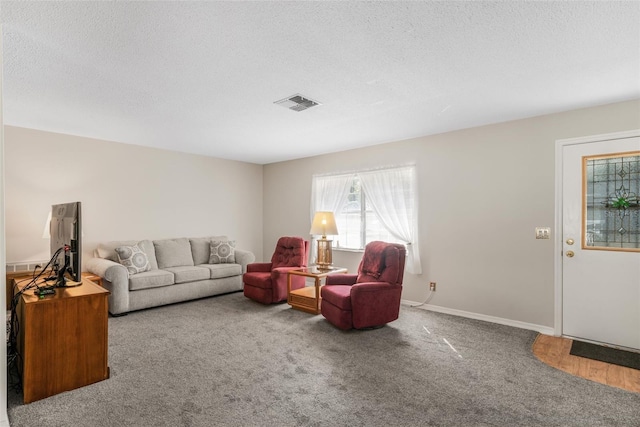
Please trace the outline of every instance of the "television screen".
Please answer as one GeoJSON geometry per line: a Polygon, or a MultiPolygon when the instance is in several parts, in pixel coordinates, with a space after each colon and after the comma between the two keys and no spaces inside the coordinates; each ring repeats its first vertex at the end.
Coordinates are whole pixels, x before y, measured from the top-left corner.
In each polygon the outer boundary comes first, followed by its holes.
{"type": "Polygon", "coordinates": [[[82,251],[81,242],[81,203],[78,202],[60,204],[52,205],[50,228],[50,248],[54,272],[57,274],[57,279],[56,286],[60,287],[69,286],[75,286],[81,283],[81,255],[82,251]],[[70,282],[66,279],[70,279],[73,283],[70,282]]]}

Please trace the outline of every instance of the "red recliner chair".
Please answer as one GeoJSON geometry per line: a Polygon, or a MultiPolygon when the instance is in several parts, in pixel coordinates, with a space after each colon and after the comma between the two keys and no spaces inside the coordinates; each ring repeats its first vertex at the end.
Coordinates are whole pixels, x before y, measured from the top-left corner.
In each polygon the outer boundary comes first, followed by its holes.
{"type": "Polygon", "coordinates": [[[375,241],[367,245],[361,262],[358,269],[358,274],[337,274],[326,276],[326,285],[321,288],[321,314],[331,323],[341,329],[347,330],[353,328],[357,329],[378,327],[397,319],[399,315],[406,251],[404,245],[375,241]]]}
{"type": "MultiPolygon", "coordinates": [[[[275,251],[269,263],[253,263],[247,265],[247,272],[243,274],[244,290],[244,296],[264,304],[269,304],[287,300],[287,285],[288,271],[306,266],[309,242],[299,237],[281,237],[277,243],[275,251]]],[[[305,276],[292,276],[291,289],[297,289],[305,286],[305,276]]]]}

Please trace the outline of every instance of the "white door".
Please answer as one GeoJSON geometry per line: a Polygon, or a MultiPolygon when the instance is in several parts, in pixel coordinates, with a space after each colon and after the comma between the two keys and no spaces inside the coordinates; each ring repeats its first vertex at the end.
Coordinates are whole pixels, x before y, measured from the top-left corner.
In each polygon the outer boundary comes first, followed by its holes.
{"type": "Polygon", "coordinates": [[[567,336],[640,350],[640,137],[628,138],[566,145],[562,147],[562,333],[567,336]]]}

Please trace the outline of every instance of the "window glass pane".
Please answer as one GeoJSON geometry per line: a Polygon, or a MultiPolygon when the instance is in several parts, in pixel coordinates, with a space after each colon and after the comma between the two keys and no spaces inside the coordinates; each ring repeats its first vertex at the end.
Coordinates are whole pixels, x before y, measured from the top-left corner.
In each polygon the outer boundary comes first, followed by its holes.
{"type": "Polygon", "coordinates": [[[640,153],[631,153],[626,155],[621,155],[601,157],[588,157],[584,158],[586,175],[584,179],[585,203],[585,234],[583,238],[583,246],[601,249],[609,249],[638,251],[640,247],[640,153]]]}
{"type": "Polygon", "coordinates": [[[360,180],[356,177],[354,179],[347,197],[348,200],[341,212],[336,215],[336,222],[340,236],[334,236],[334,246],[339,248],[352,249],[363,249],[366,244],[372,241],[379,240],[394,243],[403,243],[390,234],[382,224],[377,216],[372,209],[366,206],[366,194],[362,191],[360,180]]]}
{"type": "Polygon", "coordinates": [[[334,236],[334,245],[337,247],[352,249],[361,249],[361,238],[362,218],[361,211],[362,195],[359,179],[354,179],[347,197],[348,200],[341,212],[336,215],[336,222],[340,236],[334,236]]]}

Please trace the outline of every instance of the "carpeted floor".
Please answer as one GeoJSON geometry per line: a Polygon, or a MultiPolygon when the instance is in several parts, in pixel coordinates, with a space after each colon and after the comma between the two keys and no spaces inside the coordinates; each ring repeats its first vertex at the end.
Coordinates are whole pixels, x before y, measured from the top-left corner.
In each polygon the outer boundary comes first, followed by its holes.
{"type": "Polygon", "coordinates": [[[640,395],[574,377],[541,363],[530,352],[535,332],[402,306],[400,319],[382,328],[368,331],[339,331],[321,317],[293,310],[287,304],[264,306],[246,299],[241,292],[227,295],[133,313],[127,316],[109,319],[109,360],[111,379],[26,405],[21,403],[21,396],[9,391],[9,419],[13,426],[431,426],[640,426],[640,395]]]}

